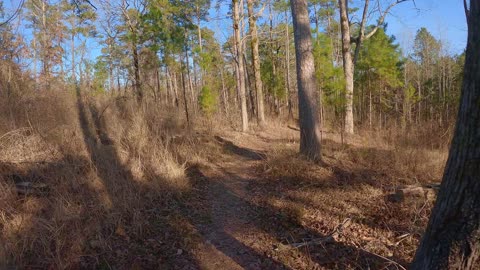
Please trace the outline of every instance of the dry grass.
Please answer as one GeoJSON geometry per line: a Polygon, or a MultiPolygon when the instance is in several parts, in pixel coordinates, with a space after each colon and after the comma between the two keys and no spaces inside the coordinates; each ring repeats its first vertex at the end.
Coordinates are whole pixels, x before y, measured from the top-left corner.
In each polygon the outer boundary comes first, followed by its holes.
{"type": "Polygon", "coordinates": [[[62,269],[67,268],[97,268],[122,267],[124,263],[132,264],[133,258],[148,258],[138,264],[148,267],[163,265],[162,258],[166,258],[177,251],[183,242],[169,239],[175,243],[170,246],[158,245],[167,238],[176,237],[176,228],[170,225],[169,219],[174,217],[178,207],[177,199],[191,191],[191,186],[185,172],[185,160],[180,161],[178,154],[169,150],[173,143],[187,153],[182,153],[182,157],[195,156],[195,147],[189,145],[189,140],[173,142],[172,138],[189,136],[181,130],[181,120],[172,113],[160,113],[154,103],[139,110],[132,101],[123,99],[78,97],[74,92],[56,92],[52,93],[32,93],[23,95],[10,106],[10,100],[0,99],[3,116],[0,125],[0,223],[0,259],[0,268],[9,267],[28,268],[33,267],[62,269]],[[21,181],[47,184],[49,189],[47,194],[17,195],[15,184],[21,181]]]}
{"type": "MultiPolygon", "coordinates": [[[[178,112],[148,101],[140,108],[131,99],[81,95],[71,90],[64,92],[24,92],[14,97],[0,97],[0,232],[0,268],[101,268],[143,268],[168,269],[177,266],[198,268],[194,257],[186,256],[202,239],[196,221],[211,223],[207,199],[210,182],[190,170],[196,166],[207,168],[218,163],[233,164],[241,157],[256,161],[259,180],[251,182],[248,191],[251,200],[247,205],[258,213],[257,226],[267,228],[279,239],[287,234],[290,241],[300,241],[306,236],[326,235],[345,218],[352,218],[353,223],[333,247],[313,247],[288,254],[269,254],[284,265],[299,269],[317,267],[330,269],[383,268],[389,263],[368,255],[364,250],[390,258],[406,266],[412,257],[433,203],[432,198],[408,198],[401,202],[391,202],[386,197],[399,185],[438,182],[446,159],[446,148],[414,142],[423,138],[419,135],[404,136],[399,132],[363,132],[349,140],[351,144],[341,145],[338,134],[324,133],[323,165],[314,164],[298,156],[298,132],[278,120],[263,128],[255,128],[245,135],[231,130],[239,124],[232,119],[196,117],[189,129],[178,112]],[[15,184],[21,181],[46,184],[50,188],[46,194],[18,195],[15,184]],[[245,147],[265,150],[266,156],[259,156],[245,147]],[[218,132],[228,137],[230,141],[215,136],[218,132]],[[398,237],[407,233],[408,237],[399,241],[398,237]],[[271,224],[277,224],[279,229],[272,229],[271,224]]],[[[260,244],[255,248],[268,254],[272,248],[260,244]]]]}
{"type": "MultiPolygon", "coordinates": [[[[257,203],[266,207],[277,209],[289,220],[293,220],[292,230],[308,231],[308,235],[316,234],[321,235],[327,234],[345,218],[352,218],[353,224],[344,233],[340,241],[344,245],[333,247],[326,260],[323,247],[310,247],[305,261],[319,264],[328,269],[351,269],[367,267],[379,268],[388,267],[390,262],[370,256],[370,252],[392,259],[406,266],[411,261],[422,233],[428,220],[433,201],[431,197],[407,198],[401,202],[390,202],[389,195],[400,185],[417,185],[439,182],[447,156],[446,149],[433,150],[417,148],[375,137],[365,137],[360,135],[349,140],[353,143],[342,145],[334,134],[326,134],[323,150],[323,164],[317,165],[297,156],[298,140],[288,139],[290,131],[283,129],[276,129],[277,136],[283,132],[285,140],[267,155],[267,159],[259,168],[263,173],[263,185],[252,187],[257,203]],[[397,238],[408,233],[406,239],[397,238]]],[[[303,268],[286,256],[279,258],[287,265],[303,268]]],[[[300,235],[292,241],[301,241],[300,235]]]]}

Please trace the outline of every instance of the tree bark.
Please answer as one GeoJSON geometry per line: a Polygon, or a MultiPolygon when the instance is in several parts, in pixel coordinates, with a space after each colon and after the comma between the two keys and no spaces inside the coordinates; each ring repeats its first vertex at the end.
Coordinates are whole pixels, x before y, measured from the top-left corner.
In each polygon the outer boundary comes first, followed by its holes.
{"type": "Polygon", "coordinates": [[[342,41],[342,47],[343,65],[345,80],[345,122],[345,132],[348,134],[354,134],[353,104],[353,100],[354,82],[353,83],[354,67],[351,52],[350,27],[350,23],[348,17],[348,11],[347,0],[339,0],[340,18],[342,41]]]}
{"type": "Polygon", "coordinates": [[[137,46],[137,39],[135,34],[132,40],[132,45],[131,43],[132,48],[134,65],[134,74],[135,81],[134,83],[135,91],[137,98],[137,102],[141,103],[143,99],[143,92],[141,88],[140,76],[139,67],[139,60],[137,46]]]}
{"type": "Polygon", "coordinates": [[[184,104],[185,114],[186,118],[187,126],[190,126],[190,121],[188,108],[187,93],[187,87],[184,72],[185,74],[185,65],[183,57],[181,55],[180,59],[182,67],[181,76],[183,92],[184,104]]]}
{"type": "Polygon", "coordinates": [[[468,37],[461,100],[456,127],[440,191],[427,228],[410,269],[480,269],[480,195],[480,145],[480,86],[480,1],[471,0],[468,15],[468,37]]]}
{"type": "Polygon", "coordinates": [[[288,101],[288,115],[289,119],[293,119],[293,112],[292,105],[293,107],[292,100],[292,94],[290,91],[291,87],[290,76],[290,41],[289,28],[288,15],[286,10],[285,12],[285,20],[286,40],[286,45],[285,43],[286,49],[286,53],[285,58],[286,64],[285,62],[286,68],[286,82],[288,101]]]}
{"type": "Polygon", "coordinates": [[[260,126],[264,126],[265,122],[264,106],[263,89],[262,80],[261,80],[259,52],[258,36],[257,32],[256,19],[253,8],[254,0],[247,0],[249,28],[249,30],[251,37],[251,43],[252,57],[253,67],[255,82],[255,88],[257,96],[257,115],[258,121],[260,126]]]}
{"type": "Polygon", "coordinates": [[[300,141],[300,152],[312,160],[319,161],[321,158],[321,138],[320,123],[318,118],[316,90],[315,68],[312,50],[312,42],[311,37],[310,22],[306,0],[291,0],[291,5],[294,33],[296,58],[297,80],[299,103],[300,141]]]}
{"type": "Polygon", "coordinates": [[[242,131],[244,132],[248,130],[248,116],[246,100],[245,76],[244,73],[245,72],[243,59],[242,58],[243,54],[243,50],[240,31],[239,25],[240,19],[240,5],[239,0],[232,0],[233,8],[233,25],[235,45],[236,63],[236,74],[237,88],[239,95],[241,107],[242,131]]]}

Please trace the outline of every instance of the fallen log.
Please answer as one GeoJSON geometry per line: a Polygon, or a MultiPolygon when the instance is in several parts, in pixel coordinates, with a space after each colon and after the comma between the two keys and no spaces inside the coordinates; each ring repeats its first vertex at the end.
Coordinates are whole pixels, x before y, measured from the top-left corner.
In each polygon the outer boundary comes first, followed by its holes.
{"type": "Polygon", "coordinates": [[[395,193],[390,194],[386,195],[388,200],[394,202],[400,202],[404,201],[408,197],[422,197],[428,199],[434,198],[439,189],[439,184],[428,184],[423,186],[411,185],[403,186],[396,188],[395,193]]]}

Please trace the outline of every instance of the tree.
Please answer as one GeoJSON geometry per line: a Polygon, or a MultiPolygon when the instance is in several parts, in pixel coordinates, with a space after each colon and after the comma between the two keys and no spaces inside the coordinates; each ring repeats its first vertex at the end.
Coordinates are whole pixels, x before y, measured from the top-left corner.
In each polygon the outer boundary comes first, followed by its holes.
{"type": "MultiPolygon", "coordinates": [[[[318,33],[314,40],[314,51],[313,51],[316,67],[323,67],[316,69],[316,76],[318,84],[318,91],[322,93],[321,99],[325,109],[328,104],[333,107],[335,114],[341,114],[344,110],[344,81],[342,69],[334,64],[332,42],[331,38],[323,33],[318,33]]],[[[320,120],[323,121],[324,117],[320,120]]]]}
{"type": "Polygon", "coordinates": [[[252,56],[253,68],[255,83],[255,87],[257,95],[257,113],[258,121],[261,126],[265,124],[264,105],[263,91],[263,87],[261,77],[261,72],[259,52],[258,38],[256,22],[256,15],[254,12],[254,0],[247,0],[249,23],[249,32],[251,36],[251,46],[252,56]]]}
{"type": "Polygon", "coordinates": [[[419,121],[423,120],[423,112],[427,104],[424,100],[426,96],[433,96],[434,88],[435,69],[440,57],[440,53],[442,45],[438,40],[433,37],[427,29],[422,27],[418,30],[414,41],[413,58],[417,65],[417,81],[418,109],[419,121]]]}
{"type": "Polygon", "coordinates": [[[235,57],[236,67],[236,72],[237,90],[240,97],[242,128],[244,132],[248,130],[248,116],[246,100],[245,75],[245,71],[243,57],[243,44],[241,36],[240,21],[240,0],[232,0],[233,10],[232,18],[233,20],[234,42],[235,57]]]}
{"type": "Polygon", "coordinates": [[[348,0],[338,0],[339,4],[342,42],[342,51],[345,82],[346,91],[345,92],[346,100],[345,109],[345,131],[349,134],[354,134],[354,128],[353,105],[354,85],[353,81],[354,75],[355,62],[357,61],[360,48],[363,41],[368,39],[375,34],[383,23],[387,14],[395,5],[408,0],[396,0],[389,5],[380,15],[377,25],[371,29],[369,33],[365,35],[365,25],[367,21],[367,16],[369,12],[369,0],[365,0],[361,21],[359,22],[358,36],[352,39],[351,34],[351,27],[352,23],[349,18],[348,0]],[[355,43],[355,51],[353,57],[351,50],[351,42],[355,43]]]}
{"type": "Polygon", "coordinates": [[[468,37],[461,100],[456,127],[450,150],[449,155],[440,190],[426,230],[410,269],[478,269],[480,265],[480,195],[480,184],[479,180],[480,170],[480,106],[480,53],[480,1],[471,0],[469,9],[465,6],[468,25],[468,37]]]}
{"type": "Polygon", "coordinates": [[[55,67],[62,62],[63,48],[60,46],[62,42],[62,36],[64,28],[61,18],[62,15],[59,8],[47,0],[31,0],[26,2],[28,13],[27,17],[30,23],[29,27],[33,28],[33,33],[34,39],[39,41],[38,54],[40,57],[42,64],[42,72],[41,72],[44,85],[47,89],[50,88],[51,79],[53,78],[55,67]]]}
{"type": "Polygon", "coordinates": [[[292,0],[291,3],[293,26],[294,24],[294,34],[296,58],[297,81],[299,104],[300,144],[300,152],[312,160],[318,161],[321,157],[321,136],[320,123],[318,118],[317,105],[315,72],[314,59],[312,51],[312,42],[311,37],[310,22],[306,0],[292,0]]]}
{"type": "Polygon", "coordinates": [[[72,1],[64,0],[61,3],[64,20],[70,25],[68,31],[70,35],[71,65],[71,76],[74,82],[76,79],[76,62],[75,51],[76,49],[75,44],[75,40],[80,38],[80,34],[85,37],[94,36],[95,32],[95,27],[94,23],[96,19],[96,14],[93,9],[92,6],[87,3],[76,3],[72,1]]]}
{"type": "Polygon", "coordinates": [[[134,76],[134,87],[137,100],[140,104],[142,101],[144,96],[142,86],[140,75],[139,56],[139,50],[138,48],[140,40],[141,34],[140,32],[141,28],[141,15],[145,9],[145,3],[140,3],[134,0],[134,7],[130,9],[130,3],[126,0],[122,0],[121,8],[123,16],[123,18],[128,30],[127,32],[126,39],[130,42],[131,50],[133,56],[134,76]]]}
{"type": "MultiPolygon", "coordinates": [[[[360,51],[355,74],[356,80],[356,87],[364,92],[368,94],[368,110],[361,109],[360,112],[368,111],[369,126],[372,127],[373,111],[373,103],[376,103],[379,114],[378,119],[381,127],[383,121],[381,115],[386,115],[390,112],[394,112],[398,113],[399,109],[399,104],[396,91],[402,84],[400,77],[401,56],[398,45],[394,44],[394,37],[388,37],[385,32],[384,28],[381,28],[369,39],[365,41],[360,51]]],[[[360,109],[365,104],[359,104],[360,109]]]]}

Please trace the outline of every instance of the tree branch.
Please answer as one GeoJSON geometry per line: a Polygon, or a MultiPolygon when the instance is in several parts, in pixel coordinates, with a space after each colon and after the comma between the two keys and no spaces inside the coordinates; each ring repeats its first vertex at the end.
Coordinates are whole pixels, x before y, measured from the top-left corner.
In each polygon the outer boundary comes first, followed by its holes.
{"type": "Polygon", "coordinates": [[[369,33],[363,38],[366,39],[367,39],[374,35],[382,24],[383,24],[384,21],[386,16],[393,7],[400,3],[405,2],[410,0],[398,0],[390,4],[381,16],[378,21],[377,25],[372,29],[370,33],[369,33]]]}
{"type": "Polygon", "coordinates": [[[358,37],[359,38],[354,39],[356,44],[353,60],[354,67],[357,61],[360,49],[360,46],[365,36],[365,25],[367,17],[368,9],[370,0],[365,0],[364,11],[363,9],[362,19],[360,25],[360,33],[358,37]]]}

